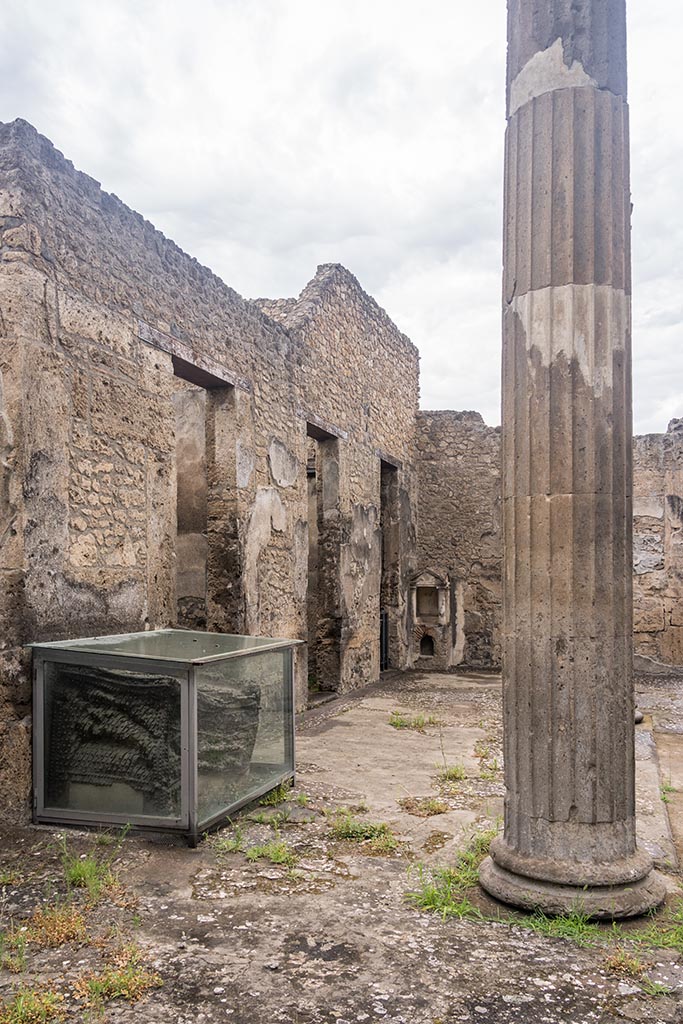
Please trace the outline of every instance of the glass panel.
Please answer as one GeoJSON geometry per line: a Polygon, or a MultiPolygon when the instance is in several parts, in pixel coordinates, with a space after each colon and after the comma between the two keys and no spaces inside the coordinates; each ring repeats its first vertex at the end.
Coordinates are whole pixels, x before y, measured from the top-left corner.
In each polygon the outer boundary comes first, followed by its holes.
{"type": "Polygon", "coordinates": [[[275,785],[282,775],[293,769],[291,745],[291,710],[290,651],[277,651],[196,667],[195,672],[197,688],[198,760],[198,825],[219,814],[229,812],[230,807],[269,783],[275,785]]]}
{"type": "Polygon", "coordinates": [[[44,694],[44,783],[45,807],[103,814],[145,815],[178,818],[181,814],[181,677],[164,674],[142,674],[124,670],[46,662],[44,694]]]}
{"type": "Polygon", "coordinates": [[[278,647],[291,641],[184,630],[161,630],[138,633],[34,645],[38,649],[61,649],[97,653],[105,653],[138,658],[151,658],[159,660],[190,661],[207,657],[222,656],[258,649],[278,647]]]}

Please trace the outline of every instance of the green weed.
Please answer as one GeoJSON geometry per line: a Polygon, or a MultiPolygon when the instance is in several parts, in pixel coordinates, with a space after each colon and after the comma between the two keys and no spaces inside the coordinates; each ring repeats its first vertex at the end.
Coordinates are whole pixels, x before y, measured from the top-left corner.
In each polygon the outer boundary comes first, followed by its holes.
{"type": "Polygon", "coordinates": [[[216,836],[212,838],[211,843],[214,850],[219,854],[223,854],[241,852],[244,847],[244,836],[243,831],[239,826],[234,826],[231,836],[216,836]]]}
{"type": "Polygon", "coordinates": [[[480,778],[486,780],[494,780],[498,774],[500,770],[497,758],[495,757],[488,762],[484,762],[482,759],[480,770],[480,778]]]}
{"type": "Polygon", "coordinates": [[[665,803],[670,803],[670,795],[676,792],[676,789],[668,782],[663,782],[660,787],[660,796],[661,800],[665,803]]]}
{"type": "Polygon", "coordinates": [[[101,833],[96,839],[96,849],[80,856],[72,853],[68,849],[66,837],[62,838],[60,849],[62,866],[66,883],[68,889],[79,888],[85,889],[89,903],[96,904],[117,883],[112,867],[114,861],[131,826],[126,826],[115,839],[108,833],[101,833]]]}
{"type": "Polygon", "coordinates": [[[472,887],[468,884],[464,885],[461,874],[449,868],[437,868],[427,869],[422,865],[418,865],[418,890],[407,893],[407,898],[419,908],[440,914],[445,921],[448,917],[467,918],[482,918],[481,912],[472,903],[465,890],[472,887]]]}
{"type": "Polygon", "coordinates": [[[420,732],[424,732],[427,726],[435,726],[439,725],[439,721],[432,716],[427,716],[419,714],[410,718],[398,711],[390,712],[389,725],[396,729],[406,729],[420,732]]]}
{"type": "Polygon", "coordinates": [[[0,1024],[47,1024],[65,1019],[65,1013],[62,1005],[63,997],[51,991],[22,989],[14,995],[10,1001],[0,1008],[0,1024]]]}
{"type": "Polygon", "coordinates": [[[475,742],[474,749],[474,756],[481,760],[489,760],[491,753],[491,749],[488,741],[486,740],[479,739],[475,742]]]}
{"type": "Polygon", "coordinates": [[[566,914],[549,917],[541,911],[536,911],[518,923],[546,936],[572,939],[578,944],[582,946],[594,945],[601,937],[601,931],[598,925],[591,921],[588,915],[584,914],[579,908],[566,914]]]}
{"type": "Polygon", "coordinates": [[[672,994],[673,990],[669,987],[645,977],[640,982],[641,987],[646,994],[652,996],[660,996],[672,994]]]}
{"type": "Polygon", "coordinates": [[[455,782],[464,781],[467,777],[465,767],[459,763],[454,765],[446,766],[438,771],[438,777],[439,781],[452,783],[455,782]]]}
{"type": "Polygon", "coordinates": [[[445,918],[450,916],[461,917],[482,917],[481,913],[472,903],[468,894],[478,886],[478,873],[481,862],[488,853],[491,841],[497,833],[497,829],[488,829],[475,834],[471,839],[466,849],[459,854],[455,866],[451,868],[426,868],[423,864],[418,867],[418,889],[408,894],[408,899],[421,909],[439,913],[445,918]]]}
{"type": "Polygon", "coordinates": [[[291,786],[287,783],[282,783],[265,795],[259,802],[261,806],[278,806],[287,800],[291,794],[291,786]]]}
{"type": "Polygon", "coordinates": [[[399,849],[400,845],[399,841],[391,831],[387,829],[387,831],[378,834],[369,840],[366,848],[371,854],[380,856],[393,853],[399,849]]]}
{"type": "Polygon", "coordinates": [[[683,955],[683,901],[679,900],[677,904],[667,912],[652,917],[651,923],[641,931],[632,933],[630,937],[633,941],[648,947],[672,949],[683,955]]]}
{"type": "Polygon", "coordinates": [[[399,848],[399,842],[387,824],[382,822],[362,821],[352,815],[350,811],[342,809],[337,814],[331,825],[331,832],[334,839],[364,844],[365,851],[377,855],[392,853],[399,848]]]}
{"type": "Polygon", "coordinates": [[[114,955],[112,963],[99,972],[88,974],[78,980],[74,988],[75,995],[89,1005],[101,1010],[105,1003],[117,998],[121,998],[134,1003],[151,989],[161,986],[163,982],[158,974],[147,969],[142,962],[141,952],[135,945],[121,947],[114,955]]]}
{"type": "Polygon", "coordinates": [[[285,865],[291,868],[296,864],[297,860],[296,856],[286,842],[276,839],[264,844],[252,846],[244,851],[248,861],[255,861],[261,859],[269,860],[272,864],[285,865]]]}
{"type": "Polygon", "coordinates": [[[27,939],[25,931],[18,931],[12,923],[9,933],[0,933],[0,967],[7,969],[12,973],[22,973],[26,967],[26,951],[27,939]]]}
{"type": "Polygon", "coordinates": [[[390,828],[384,823],[378,823],[358,820],[348,811],[340,811],[331,826],[332,835],[336,839],[357,842],[362,842],[387,833],[390,828]]]}
{"type": "Polygon", "coordinates": [[[112,887],[115,881],[113,873],[107,862],[101,862],[95,854],[91,852],[81,858],[74,857],[64,862],[64,870],[66,883],[68,888],[84,888],[91,903],[98,903],[105,891],[112,887]]]}

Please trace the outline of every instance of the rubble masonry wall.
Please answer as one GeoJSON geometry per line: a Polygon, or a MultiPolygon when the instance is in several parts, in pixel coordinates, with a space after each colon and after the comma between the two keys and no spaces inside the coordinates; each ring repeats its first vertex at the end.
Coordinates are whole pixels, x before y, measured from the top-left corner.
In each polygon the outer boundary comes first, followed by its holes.
{"type": "MultiPolygon", "coordinates": [[[[176,625],[176,487],[174,369],[200,368],[211,385],[206,392],[207,561],[206,610],[208,629],[306,639],[307,539],[306,421],[308,405],[341,424],[348,436],[339,443],[345,480],[339,507],[344,519],[342,568],[356,573],[347,596],[346,641],[351,651],[348,686],[376,677],[378,635],[363,620],[363,606],[374,609],[379,583],[363,582],[361,566],[375,562],[380,449],[396,452],[409,479],[411,431],[396,394],[417,395],[417,354],[344,268],[322,268],[310,287],[296,330],[280,325],[226,285],[71,163],[24,121],[0,126],[0,333],[0,443],[3,453],[0,481],[0,570],[4,579],[0,609],[0,801],[10,817],[25,817],[30,789],[30,683],[25,642],[176,625]],[[378,368],[374,384],[358,371],[364,345],[378,368]],[[347,319],[334,303],[351,298],[356,316],[347,319]],[[354,369],[342,386],[336,378],[341,366],[354,369]],[[319,317],[335,317],[333,329],[321,329],[319,317]]],[[[303,704],[306,680],[305,658],[300,651],[296,670],[297,702],[303,704]]]]}

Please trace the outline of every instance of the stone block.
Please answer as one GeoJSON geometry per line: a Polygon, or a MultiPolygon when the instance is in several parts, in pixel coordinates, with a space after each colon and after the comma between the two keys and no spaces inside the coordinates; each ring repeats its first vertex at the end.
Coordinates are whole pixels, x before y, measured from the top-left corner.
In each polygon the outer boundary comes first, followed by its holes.
{"type": "Polygon", "coordinates": [[[665,625],[664,614],[664,606],[662,601],[657,598],[648,597],[634,600],[634,631],[641,633],[655,633],[663,630],[665,625]]]}
{"type": "Polygon", "coordinates": [[[683,665],[683,627],[675,626],[670,626],[665,631],[661,639],[661,659],[668,664],[675,665],[683,665]]]}
{"type": "Polygon", "coordinates": [[[652,572],[655,570],[664,569],[664,540],[661,532],[635,533],[633,537],[633,570],[636,575],[640,575],[652,572]]]}
{"type": "Polygon", "coordinates": [[[94,302],[85,296],[64,290],[60,292],[60,328],[66,334],[72,334],[83,340],[97,342],[102,348],[131,359],[135,359],[138,345],[134,334],[132,317],[124,317],[100,303],[94,302]]]}

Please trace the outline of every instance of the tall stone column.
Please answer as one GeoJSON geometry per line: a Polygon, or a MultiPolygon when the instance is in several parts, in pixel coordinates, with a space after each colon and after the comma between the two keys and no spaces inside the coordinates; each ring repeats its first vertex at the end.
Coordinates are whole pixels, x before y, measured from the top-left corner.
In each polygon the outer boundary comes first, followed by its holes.
{"type": "Polygon", "coordinates": [[[508,62],[505,188],[503,359],[504,663],[503,671],[506,796],[504,837],[497,839],[481,869],[481,883],[490,893],[508,903],[558,913],[577,907],[594,917],[630,916],[659,904],[664,886],[635,840],[634,717],[632,682],[631,534],[630,209],[625,0],[508,0],[508,62]]]}

